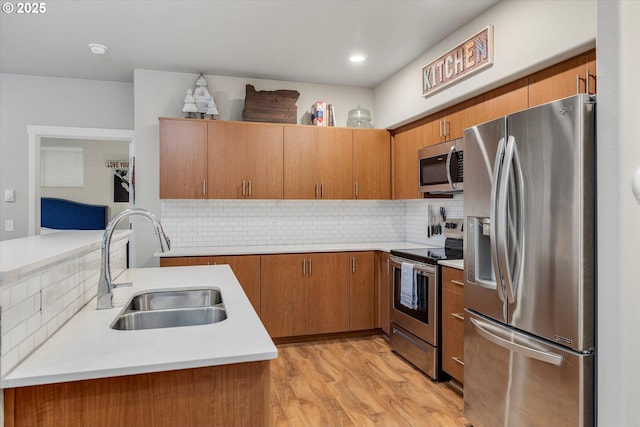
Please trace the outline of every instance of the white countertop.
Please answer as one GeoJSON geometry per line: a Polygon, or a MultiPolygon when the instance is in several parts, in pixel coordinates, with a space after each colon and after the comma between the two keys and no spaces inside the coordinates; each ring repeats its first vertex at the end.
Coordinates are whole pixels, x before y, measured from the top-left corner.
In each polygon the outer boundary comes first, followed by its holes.
{"type": "Polygon", "coordinates": [[[114,309],[97,310],[95,298],[48,340],[0,381],[0,387],[7,388],[182,369],[275,359],[277,355],[277,349],[258,317],[228,264],[211,266],[177,267],[138,269],[127,270],[118,278],[118,282],[132,281],[134,285],[128,288],[118,288],[114,290],[114,309]],[[111,330],[110,325],[132,295],[151,289],[169,289],[181,287],[216,287],[220,289],[227,314],[227,320],[209,325],[129,331],[111,330]]]}
{"type": "MultiPolygon", "coordinates": [[[[100,248],[104,230],[68,230],[54,233],[0,241],[0,283],[4,282],[29,272],[35,271],[42,267],[47,266],[76,254],[85,253],[91,250],[100,248]]],[[[115,231],[111,242],[114,242],[126,237],[130,234],[129,230],[115,231]]]]}
{"type": "Polygon", "coordinates": [[[464,260],[460,259],[461,260],[442,260],[438,261],[439,264],[445,266],[455,268],[460,270],[464,270],[464,260]]]}
{"type": "Polygon", "coordinates": [[[295,253],[337,252],[356,251],[370,251],[375,250],[380,251],[389,252],[393,249],[410,249],[428,247],[432,247],[432,245],[402,241],[403,242],[385,242],[351,243],[309,244],[269,245],[243,246],[207,247],[181,248],[176,248],[164,253],[155,254],[160,257],[214,256],[231,255],[251,255],[295,253]]]}

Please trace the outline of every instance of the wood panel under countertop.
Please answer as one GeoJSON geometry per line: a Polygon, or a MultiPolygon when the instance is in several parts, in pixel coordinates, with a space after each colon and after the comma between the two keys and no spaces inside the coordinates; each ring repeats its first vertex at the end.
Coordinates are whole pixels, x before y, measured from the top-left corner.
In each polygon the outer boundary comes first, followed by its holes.
{"type": "Polygon", "coordinates": [[[269,424],[270,361],[264,361],[134,375],[5,389],[5,425],[13,427],[29,426],[50,427],[78,426],[105,427],[125,427],[154,426],[158,427],[193,426],[205,427],[250,426],[265,426],[269,424]]]}

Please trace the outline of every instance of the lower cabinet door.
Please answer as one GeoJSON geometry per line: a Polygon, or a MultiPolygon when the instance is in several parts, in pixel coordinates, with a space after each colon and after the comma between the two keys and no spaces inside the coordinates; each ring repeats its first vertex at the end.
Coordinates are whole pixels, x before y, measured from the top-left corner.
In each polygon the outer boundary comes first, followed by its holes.
{"type": "Polygon", "coordinates": [[[375,326],[375,290],[374,277],[375,261],[373,252],[352,252],[349,259],[350,263],[349,306],[349,331],[373,329],[375,326]]]}
{"type": "Polygon", "coordinates": [[[461,383],[464,383],[464,343],[463,339],[459,337],[443,331],[442,350],[442,369],[449,374],[455,379],[461,383]]]}
{"type": "Polygon", "coordinates": [[[308,263],[307,275],[305,279],[307,292],[307,335],[349,331],[349,269],[350,261],[349,254],[345,252],[339,253],[321,253],[307,254],[308,263]]]}
{"type": "Polygon", "coordinates": [[[261,269],[261,320],[272,338],[301,335],[305,335],[307,330],[306,320],[307,316],[307,295],[305,283],[306,271],[306,259],[304,254],[267,255],[262,256],[261,269]]]}

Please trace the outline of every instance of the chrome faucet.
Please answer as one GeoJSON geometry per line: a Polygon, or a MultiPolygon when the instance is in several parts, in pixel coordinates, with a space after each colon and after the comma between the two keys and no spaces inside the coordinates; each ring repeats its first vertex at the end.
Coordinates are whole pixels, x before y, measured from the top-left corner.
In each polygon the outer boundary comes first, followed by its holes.
{"type": "Polygon", "coordinates": [[[132,208],[123,211],[116,215],[109,223],[106,228],[102,238],[101,269],[97,292],[97,309],[106,309],[113,308],[113,295],[112,290],[119,286],[131,286],[133,283],[128,283],[116,284],[112,283],[110,268],[110,246],[113,233],[118,224],[124,219],[131,216],[138,215],[142,216],[150,220],[153,224],[159,241],[160,251],[165,252],[170,249],[170,242],[157,218],[150,212],[144,209],[132,208]]]}

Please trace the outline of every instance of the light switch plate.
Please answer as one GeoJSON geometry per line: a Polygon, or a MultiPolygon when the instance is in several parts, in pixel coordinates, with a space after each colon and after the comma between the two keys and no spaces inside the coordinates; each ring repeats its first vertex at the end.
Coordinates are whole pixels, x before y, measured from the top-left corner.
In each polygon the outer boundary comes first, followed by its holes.
{"type": "Polygon", "coordinates": [[[6,232],[10,232],[14,231],[14,222],[12,219],[9,219],[5,220],[5,230],[6,232]]]}
{"type": "Polygon", "coordinates": [[[6,189],[4,195],[4,201],[7,202],[14,202],[15,200],[15,191],[11,189],[6,189]]]}

